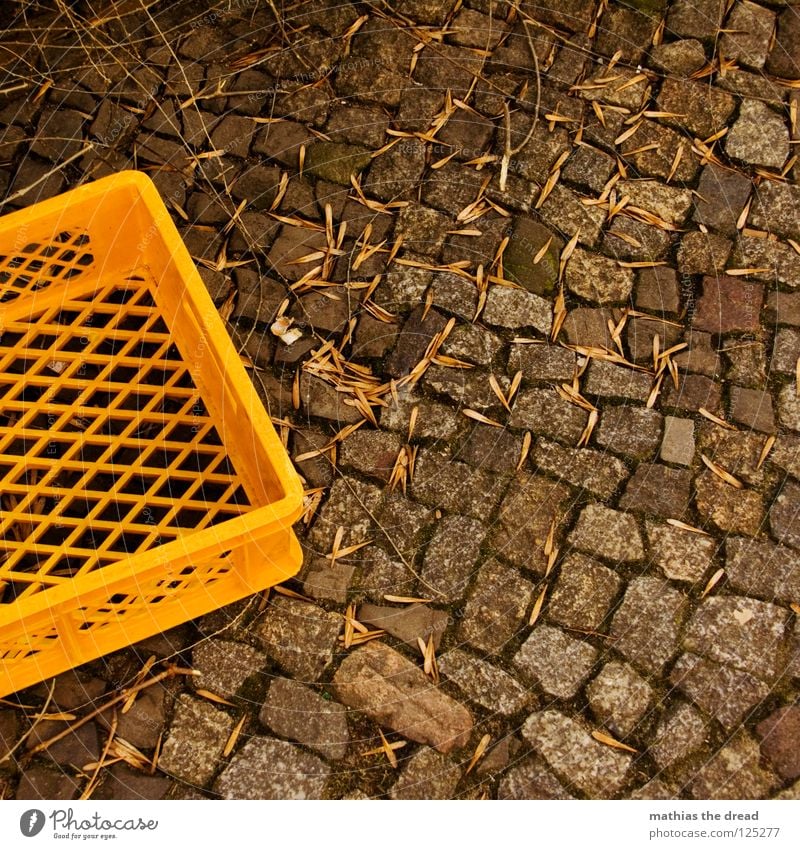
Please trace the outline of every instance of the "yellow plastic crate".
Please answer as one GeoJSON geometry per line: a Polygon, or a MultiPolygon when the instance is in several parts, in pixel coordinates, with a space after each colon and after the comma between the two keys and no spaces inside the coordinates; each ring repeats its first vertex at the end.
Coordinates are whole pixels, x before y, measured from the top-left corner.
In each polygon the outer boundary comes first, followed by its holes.
{"type": "Polygon", "coordinates": [[[282,581],[298,571],[302,552],[291,528],[302,508],[302,486],[156,189],[147,176],[133,171],[117,174],[0,219],[0,697],[282,581]]]}

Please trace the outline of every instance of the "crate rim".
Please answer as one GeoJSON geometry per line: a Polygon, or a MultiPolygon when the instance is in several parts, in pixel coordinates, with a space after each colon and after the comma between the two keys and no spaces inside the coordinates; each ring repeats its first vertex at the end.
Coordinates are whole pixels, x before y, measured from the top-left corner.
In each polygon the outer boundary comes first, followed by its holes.
{"type": "MultiPolygon", "coordinates": [[[[266,442],[275,475],[283,493],[280,499],[218,524],[199,530],[192,530],[170,542],[133,555],[88,573],[62,585],[48,587],[23,601],[22,608],[15,603],[0,606],[0,628],[32,615],[96,589],[187,555],[187,551],[197,551],[198,560],[204,552],[223,551],[238,538],[246,537],[248,542],[256,542],[273,534],[278,530],[289,530],[302,513],[303,488],[299,477],[238,355],[226,370],[225,377],[239,398],[251,401],[249,408],[255,437],[266,442]]],[[[94,197],[113,191],[134,190],[144,204],[155,228],[169,246],[171,259],[194,299],[204,305],[204,327],[211,339],[218,338],[223,346],[233,346],[230,336],[156,187],[148,175],[129,168],[18,210],[0,216],[0,227],[4,229],[27,224],[33,215],[37,220],[53,215],[64,216],[70,205],[89,201],[94,197]]]]}

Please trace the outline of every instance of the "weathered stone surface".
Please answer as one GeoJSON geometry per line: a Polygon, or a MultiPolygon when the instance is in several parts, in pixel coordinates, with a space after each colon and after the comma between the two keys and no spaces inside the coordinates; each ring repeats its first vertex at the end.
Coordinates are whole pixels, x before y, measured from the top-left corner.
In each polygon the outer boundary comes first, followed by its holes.
{"type": "Polygon", "coordinates": [[[474,283],[453,273],[448,273],[435,276],[430,288],[433,306],[470,321],[475,314],[478,300],[478,291],[474,283]]]}
{"type": "Polygon", "coordinates": [[[381,606],[365,603],[358,608],[358,620],[364,623],[383,630],[401,640],[414,650],[418,649],[418,639],[422,639],[426,644],[431,637],[437,649],[450,619],[445,612],[434,609],[425,604],[414,604],[402,607],[381,606]]]}
{"type": "Polygon", "coordinates": [[[409,373],[424,355],[425,351],[434,336],[442,330],[446,323],[444,316],[432,309],[425,314],[423,308],[417,307],[411,314],[404,325],[399,337],[395,348],[386,365],[387,371],[394,377],[402,377],[409,373]]]}
{"type": "Polygon", "coordinates": [[[705,722],[699,712],[690,705],[681,702],[670,709],[659,724],[655,732],[653,740],[649,747],[649,752],[661,770],[665,770],[702,747],[706,741],[708,730],[705,722]]]}
{"type": "Polygon", "coordinates": [[[678,312],[680,307],[680,289],[677,276],[674,269],[662,266],[642,269],[639,274],[634,297],[637,309],[651,311],[659,315],[666,313],[673,314],[678,312]]]}
{"type": "Polygon", "coordinates": [[[322,418],[335,422],[342,426],[360,421],[363,417],[362,413],[354,406],[346,404],[347,395],[336,391],[335,387],[312,375],[302,372],[300,382],[300,395],[301,403],[310,416],[322,418]]]}
{"type": "Polygon", "coordinates": [[[234,719],[223,711],[202,700],[183,694],[178,698],[173,719],[159,758],[159,769],[196,786],[205,786],[217,771],[225,744],[234,726],[234,719]]]}
{"type": "Polygon", "coordinates": [[[711,537],[703,536],[668,525],[647,521],[647,535],[653,560],[668,579],[696,583],[704,577],[711,566],[717,545],[716,541],[711,537]]]}
{"type": "Polygon", "coordinates": [[[260,722],[277,734],[301,743],[330,758],[339,760],[345,756],[350,738],[347,724],[345,708],[297,682],[283,678],[276,678],[271,684],[259,714],[260,722]]]}
{"type": "Polygon", "coordinates": [[[351,175],[357,175],[369,165],[371,160],[370,151],[358,145],[346,144],[338,142],[317,142],[308,146],[304,166],[304,171],[318,178],[342,185],[350,186],[351,175]]]}
{"type": "MultiPolygon", "coordinates": [[[[46,751],[46,757],[65,768],[71,765],[81,767],[85,764],[96,762],[100,755],[97,728],[93,725],[85,725],[77,729],[68,732],[66,736],[49,746],[46,751]]],[[[26,738],[25,748],[29,750],[58,734],[65,732],[69,727],[64,721],[45,720],[35,724],[31,734],[26,738]]]]}
{"type": "Polygon", "coordinates": [[[504,270],[507,278],[522,286],[529,292],[543,296],[549,295],[553,290],[558,279],[559,253],[564,243],[557,235],[537,221],[525,216],[521,216],[516,219],[506,250],[503,255],[504,270]],[[534,266],[531,261],[549,241],[549,246],[539,262],[534,266]]]}
{"type": "Polygon", "coordinates": [[[657,101],[660,109],[682,117],[678,119],[670,119],[670,123],[674,123],[679,127],[685,126],[691,132],[702,138],[706,138],[723,127],[735,108],[735,99],[729,94],[713,87],[709,86],[707,82],[682,80],[667,78],[662,82],[657,101]]]}
{"type": "Polygon", "coordinates": [[[796,79],[800,73],[800,23],[794,9],[789,6],[778,17],[776,38],[768,57],[766,69],[772,75],[786,79],[796,79]]]}
{"type": "Polygon", "coordinates": [[[533,585],[521,577],[517,571],[492,559],[482,565],[464,610],[464,615],[459,631],[459,637],[479,651],[489,654],[499,654],[525,625],[525,616],[533,597],[533,585]]]}
{"type": "Polygon", "coordinates": [[[543,689],[545,693],[556,698],[567,699],[574,697],[591,672],[598,656],[597,650],[583,641],[569,636],[561,630],[547,625],[539,625],[533,631],[513,658],[514,665],[519,672],[543,689]]]}
{"type": "Polygon", "coordinates": [[[530,715],[522,729],[522,735],[558,775],[570,782],[590,798],[607,798],[616,794],[625,784],[631,761],[630,755],[600,744],[591,737],[589,729],[584,724],[557,711],[550,710],[530,715]]]}
{"type": "Polygon", "coordinates": [[[763,300],[763,285],[733,277],[719,276],[703,278],[703,293],[697,303],[697,307],[692,320],[693,327],[717,334],[736,332],[754,332],[760,328],[760,313],[763,300]]]}
{"type": "Polygon", "coordinates": [[[606,407],[602,413],[596,437],[598,444],[605,449],[639,460],[652,459],[661,438],[663,416],[655,410],[624,405],[606,407]]]}
{"type": "Polygon", "coordinates": [[[341,443],[339,461],[344,468],[353,469],[370,477],[373,477],[387,483],[402,445],[400,438],[393,434],[382,431],[367,430],[363,428],[351,435],[341,443]]]}
{"type": "Polygon", "coordinates": [[[783,670],[782,657],[785,646],[787,613],[783,608],[747,597],[714,596],[705,599],[689,623],[683,642],[684,648],[696,654],[701,654],[749,673],[766,681],[774,681],[783,670]]]}
{"type": "Polygon", "coordinates": [[[349,589],[356,568],[353,564],[336,561],[332,563],[329,559],[315,558],[302,573],[303,589],[304,594],[318,601],[330,601],[341,604],[346,603],[349,589]]]}
{"type": "Polygon", "coordinates": [[[412,410],[417,410],[414,428],[414,435],[420,438],[426,438],[436,442],[447,442],[455,436],[464,418],[445,404],[426,399],[412,390],[398,391],[397,399],[387,398],[388,407],[382,408],[380,422],[382,428],[400,432],[405,436],[408,431],[412,410]]]}
{"type": "Polygon", "coordinates": [[[698,274],[713,275],[718,273],[725,268],[732,249],[732,243],[724,237],[710,232],[690,231],[682,237],[678,253],[678,269],[681,275],[694,275],[698,274]]]}
{"type": "Polygon", "coordinates": [[[695,447],[694,430],[694,422],[690,419],[667,416],[664,421],[664,434],[660,450],[660,458],[663,462],[687,466],[691,465],[694,458],[695,447]]]}
{"type": "Polygon", "coordinates": [[[576,525],[569,537],[570,544],[579,550],[619,563],[640,560],[644,555],[644,550],[638,525],[632,516],[606,507],[600,504],[592,503],[583,508],[576,525]]]}
{"type": "Polygon", "coordinates": [[[236,754],[214,784],[214,790],[225,800],[265,800],[318,799],[323,798],[330,769],[321,759],[302,750],[290,743],[266,737],[251,737],[236,754]]]}
{"type": "Polygon", "coordinates": [[[192,654],[192,667],[200,674],[193,681],[196,688],[209,690],[224,698],[230,698],[235,695],[248,678],[260,672],[268,662],[266,655],[250,646],[228,640],[210,639],[198,643],[194,648],[192,654]]]}
{"type": "Polygon", "coordinates": [[[676,0],[670,6],[666,21],[666,25],[669,32],[686,37],[702,39],[716,37],[718,29],[721,25],[723,10],[717,0],[676,0]]]}
{"type": "Polygon", "coordinates": [[[790,183],[767,181],[758,186],[755,192],[748,221],[756,229],[766,230],[779,236],[796,239],[800,238],[800,219],[797,215],[800,211],[800,188],[790,183]]]}
{"type": "Polygon", "coordinates": [[[771,688],[761,680],[747,673],[689,653],[681,655],[676,662],[670,675],[670,681],[704,711],[717,718],[727,730],[737,727],[744,715],[769,694],[771,688]]]}
{"type": "MultiPolygon", "coordinates": [[[[138,748],[144,750],[150,750],[156,747],[165,727],[167,702],[167,693],[164,687],[152,686],[140,693],[131,707],[127,712],[118,716],[117,734],[138,748]]],[[[100,721],[103,725],[107,725],[109,717],[101,717],[100,721]]]]}
{"type": "MultiPolygon", "coordinates": [[[[767,353],[766,346],[763,342],[755,341],[746,341],[735,338],[724,339],[722,347],[727,363],[727,368],[725,374],[726,380],[732,384],[752,390],[759,390],[765,388],[767,381],[767,353]]],[[[744,411],[749,411],[750,417],[755,416],[761,406],[756,396],[746,396],[743,400],[742,407],[744,411]]],[[[770,399],[769,409],[771,412],[772,404],[770,399]]]]}
{"type": "Polygon", "coordinates": [[[759,533],[763,525],[766,508],[763,494],[751,489],[739,490],[725,482],[709,470],[703,472],[695,478],[696,496],[695,502],[698,513],[705,519],[711,521],[722,531],[754,536],[759,533]]]}
{"type": "Polygon", "coordinates": [[[569,443],[574,445],[580,438],[588,420],[588,413],[560,397],[553,388],[536,388],[519,392],[516,399],[509,422],[512,427],[531,430],[537,434],[569,443]]]}
{"type": "Polygon", "coordinates": [[[760,753],[757,742],[745,731],[740,731],[707,762],[701,768],[690,784],[690,792],[694,798],[707,800],[720,799],[765,799],[778,783],[775,775],[759,765],[760,753]]]}
{"type": "Polygon", "coordinates": [[[501,327],[519,329],[531,327],[546,335],[550,332],[552,324],[552,307],[550,302],[539,296],[521,289],[516,289],[505,286],[491,286],[481,318],[489,324],[501,327]]]}
{"type": "MultiPolygon", "coordinates": [[[[675,353],[673,360],[680,370],[692,373],[698,373],[710,378],[720,377],[722,370],[721,360],[711,334],[694,329],[688,331],[684,337],[689,349],[675,353]]],[[[713,390],[709,389],[705,391],[711,395],[713,400],[713,390]]]]}
{"type": "Polygon", "coordinates": [[[483,524],[469,517],[454,514],[441,519],[427,548],[421,574],[424,589],[429,592],[434,591],[449,601],[460,599],[463,595],[470,580],[479,555],[480,547],[487,530],[483,524]]]}
{"type": "Polygon", "coordinates": [[[789,154],[789,131],[783,119],[759,100],[744,99],[738,117],[725,139],[726,152],[732,157],[753,165],[760,165],[780,170],[789,154]]]}
{"type": "Polygon", "coordinates": [[[574,798],[547,767],[540,757],[534,755],[530,755],[522,761],[507,771],[499,783],[497,795],[497,799],[514,800],[569,799],[574,798]]]}
{"type": "Polygon", "coordinates": [[[676,469],[660,464],[641,463],[637,468],[627,485],[619,503],[622,509],[668,518],[683,518],[688,510],[691,496],[692,475],[689,470],[676,469]]]}
{"type": "Polygon", "coordinates": [[[607,615],[623,584],[616,573],[584,555],[573,553],[565,558],[561,565],[559,575],[549,602],[548,617],[561,625],[581,631],[601,631],[607,627],[607,615]]]}
{"type": "Polygon", "coordinates": [[[441,348],[441,352],[452,357],[483,366],[490,366],[503,346],[502,340],[487,330],[470,325],[461,324],[453,328],[441,348]]]}
{"type": "Polygon", "coordinates": [[[331,488],[326,502],[320,511],[308,539],[309,544],[314,547],[317,554],[324,556],[331,552],[339,527],[345,528],[341,542],[342,547],[360,543],[371,537],[371,518],[368,511],[374,512],[379,509],[382,501],[382,493],[376,486],[364,483],[352,477],[342,475],[336,479],[331,488]]]}
{"type": "Polygon", "coordinates": [[[687,38],[651,47],[650,54],[652,63],[658,69],[677,76],[687,76],[706,64],[706,55],[702,43],[694,38],[687,38]]]}
{"type": "Polygon", "coordinates": [[[775,420],[771,395],[765,390],[748,388],[734,385],[731,389],[731,418],[743,426],[768,434],[775,432],[775,420]]]}
{"type": "MultiPolygon", "coordinates": [[[[465,407],[482,411],[497,410],[500,406],[499,398],[489,384],[489,374],[483,370],[473,369],[457,369],[433,364],[427,369],[423,381],[423,387],[428,387],[436,393],[447,397],[459,407],[465,407]]],[[[501,390],[506,390],[508,385],[504,375],[496,378],[501,390]]]]}
{"type": "Polygon", "coordinates": [[[445,800],[453,798],[456,787],[461,777],[461,772],[458,766],[444,755],[425,746],[406,761],[397,780],[389,791],[390,798],[405,800],[445,800]]]}
{"type": "Polygon", "coordinates": [[[317,681],[333,658],[337,637],[342,625],[341,617],[312,604],[284,596],[276,596],[271,599],[264,615],[255,627],[253,633],[266,653],[288,672],[299,680],[317,681]]]}
{"type": "Polygon", "coordinates": [[[572,486],[592,493],[603,499],[608,499],[617,489],[628,474],[627,468],[620,460],[591,449],[570,449],[541,438],[536,444],[532,454],[533,460],[540,470],[568,483],[572,486]]]}
{"type": "Polygon", "coordinates": [[[597,721],[606,726],[613,734],[623,738],[634,733],[647,711],[654,696],[653,690],[643,678],[629,665],[613,661],[604,666],[600,673],[586,688],[589,704],[597,721]]]}
{"type": "Polygon", "coordinates": [[[635,401],[645,402],[650,394],[651,386],[651,380],[649,376],[640,372],[602,360],[592,360],[583,387],[584,394],[600,396],[623,398],[635,401]]]}
{"type": "Polygon", "coordinates": [[[676,226],[681,225],[685,220],[692,206],[692,196],[690,190],[665,185],[655,180],[638,180],[634,181],[621,181],[618,185],[618,191],[629,196],[631,204],[654,214],[663,221],[676,226]]]}
{"type": "Polygon", "coordinates": [[[794,327],[800,327],[800,293],[770,292],[767,301],[767,317],[770,323],[774,323],[793,326],[794,327]]]}
{"type": "Polygon", "coordinates": [[[15,796],[16,800],[38,800],[57,801],[74,799],[79,796],[80,786],[78,780],[60,770],[53,770],[43,765],[33,765],[26,769],[21,775],[15,796]]]}
{"type": "Polygon", "coordinates": [[[800,570],[797,563],[797,554],[792,549],[777,545],[765,539],[751,539],[731,536],[725,540],[725,569],[728,582],[732,588],[748,595],[758,597],[768,601],[779,600],[789,602],[800,596],[800,570]]]}
{"type": "Polygon", "coordinates": [[[589,246],[595,246],[598,242],[604,221],[604,217],[601,211],[596,207],[587,206],[581,203],[581,196],[559,183],[555,187],[541,208],[540,213],[546,224],[556,229],[568,240],[580,229],[579,243],[589,246]]]}
{"type": "Polygon", "coordinates": [[[720,51],[725,57],[735,60],[740,64],[759,70],[765,65],[775,24],[775,13],[748,0],[744,0],[733,7],[726,23],[726,30],[721,37],[719,47],[720,51]]]}
{"type": "Polygon", "coordinates": [[[640,577],[630,581],[622,604],[614,616],[611,627],[611,635],[615,638],[614,647],[638,667],[653,674],[659,674],[677,650],[682,628],[688,613],[688,599],[664,580],[648,577],[640,577]]]}
{"type": "Polygon", "coordinates": [[[473,725],[472,718],[468,710],[433,686],[420,668],[383,643],[372,641],[348,654],[333,677],[333,686],[337,699],[349,707],[362,712],[378,723],[388,727],[407,738],[430,745],[443,753],[466,745],[473,725]]]}
{"type": "Polygon", "coordinates": [[[509,374],[515,373],[519,370],[523,372],[523,379],[532,382],[550,382],[571,380],[576,364],[576,356],[573,352],[559,346],[546,344],[542,345],[516,344],[511,347],[508,366],[509,374]]]}
{"type": "Polygon", "coordinates": [[[736,224],[750,194],[752,187],[751,180],[740,173],[722,168],[712,163],[703,167],[698,186],[698,196],[695,200],[694,221],[707,226],[729,236],[736,234],[736,224]]]}
{"type": "Polygon", "coordinates": [[[752,279],[760,279],[768,282],[773,280],[795,289],[800,287],[800,269],[796,260],[797,255],[790,246],[774,239],[742,235],[738,240],[730,263],[737,268],[765,269],[752,275],[752,279]]]}
{"type": "Polygon", "coordinates": [[[452,461],[444,455],[434,451],[422,449],[418,454],[411,489],[412,497],[431,507],[441,507],[449,512],[464,513],[479,519],[491,514],[505,489],[507,480],[480,469],[474,469],[463,463],[452,461]]]}
{"type": "Polygon", "coordinates": [[[697,412],[702,408],[719,416],[722,412],[722,388],[720,384],[701,374],[688,374],[679,376],[679,384],[677,390],[671,380],[662,385],[661,392],[661,403],[664,408],[690,412],[697,412]]]}
{"type": "Polygon", "coordinates": [[[155,800],[166,799],[174,785],[172,781],[160,775],[149,775],[133,769],[122,763],[117,763],[105,772],[104,780],[93,794],[93,798],[105,800],[155,800]]]}
{"type": "Polygon", "coordinates": [[[797,383],[794,381],[781,388],[778,399],[778,412],[780,423],[791,430],[800,431],[800,397],[797,390],[797,383]]]}
{"type": "Polygon", "coordinates": [[[600,304],[625,303],[630,296],[633,286],[633,274],[630,269],[622,267],[615,261],[577,247],[567,263],[566,280],[569,290],[580,297],[600,304]]]}
{"type": "Polygon", "coordinates": [[[521,472],[514,478],[502,503],[496,527],[491,536],[492,546],[499,556],[519,566],[543,575],[546,565],[543,548],[552,523],[559,524],[569,508],[570,493],[568,488],[541,475],[530,475],[521,472]],[[520,516],[526,516],[526,522],[519,522],[520,516]]]}
{"type": "Polygon", "coordinates": [[[529,705],[532,695],[513,677],[497,666],[457,648],[451,650],[438,658],[439,671],[448,679],[457,685],[465,696],[489,711],[504,716],[510,716],[529,705]]]}
{"type": "Polygon", "coordinates": [[[797,745],[797,741],[800,737],[800,707],[793,705],[780,708],[772,713],[756,727],[756,733],[761,741],[761,751],[778,774],[785,780],[793,780],[800,777],[800,750],[797,745]]]}
{"type": "Polygon", "coordinates": [[[522,454],[523,442],[522,437],[507,430],[476,425],[470,429],[463,443],[458,445],[454,458],[463,460],[472,466],[484,469],[502,475],[511,475],[516,471],[522,454]]]}
{"type": "Polygon", "coordinates": [[[601,193],[614,168],[614,161],[608,154],[585,143],[578,146],[567,161],[563,168],[562,175],[565,180],[588,188],[594,192],[601,193]]]}

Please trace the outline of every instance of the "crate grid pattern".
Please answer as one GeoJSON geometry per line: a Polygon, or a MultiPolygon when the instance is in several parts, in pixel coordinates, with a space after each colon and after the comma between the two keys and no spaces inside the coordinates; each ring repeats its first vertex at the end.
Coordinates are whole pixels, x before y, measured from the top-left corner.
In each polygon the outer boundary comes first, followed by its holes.
{"type": "Polygon", "coordinates": [[[0,220],[0,696],[146,638],[284,580],[297,572],[303,555],[290,525],[302,512],[302,486],[195,267],[151,181],[138,172],[123,172],[0,220]]]}
{"type": "Polygon", "coordinates": [[[137,280],[133,286],[111,282],[93,294],[64,300],[28,320],[8,322],[0,348],[0,484],[4,493],[0,522],[4,560],[0,567],[0,586],[6,582],[6,600],[31,594],[39,588],[57,584],[177,537],[183,528],[199,529],[241,513],[249,504],[240,482],[231,468],[218,435],[146,285],[137,280]]]}

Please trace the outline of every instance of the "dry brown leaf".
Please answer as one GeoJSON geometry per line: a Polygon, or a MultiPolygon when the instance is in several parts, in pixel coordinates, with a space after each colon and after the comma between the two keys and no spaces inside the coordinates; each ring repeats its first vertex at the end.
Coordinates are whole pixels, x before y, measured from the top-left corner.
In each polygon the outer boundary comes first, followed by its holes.
{"type": "Polygon", "coordinates": [[[706,597],[721,579],[726,571],[722,568],[719,568],[712,576],[707,583],[700,597],[701,599],[706,597]]]}
{"type": "Polygon", "coordinates": [[[212,702],[234,708],[235,704],[221,697],[206,689],[196,689],[195,694],[200,697],[212,702]]]}
{"type": "Polygon", "coordinates": [[[528,626],[533,626],[539,618],[547,591],[547,586],[545,586],[540,593],[535,602],[528,621],[528,626]]]}
{"type": "Polygon", "coordinates": [[[701,460],[714,474],[727,483],[737,489],[743,489],[745,485],[721,466],[712,460],[704,454],[701,454],[701,460]]]}
{"type": "Polygon", "coordinates": [[[634,754],[638,754],[638,750],[617,740],[604,732],[597,730],[593,730],[590,735],[596,740],[604,745],[626,751],[634,754]]]}
{"type": "Polygon", "coordinates": [[[736,427],[712,413],[705,408],[701,407],[698,411],[700,414],[709,420],[722,427],[729,430],[736,430],[736,427]]]}
{"type": "Polygon", "coordinates": [[[223,750],[222,757],[225,758],[229,756],[233,750],[240,735],[242,729],[247,719],[247,714],[244,714],[232,731],[227,741],[223,750]]]}
{"type": "Polygon", "coordinates": [[[487,733],[483,735],[481,739],[477,745],[466,770],[465,775],[469,775],[479,761],[484,755],[491,741],[491,735],[487,733]]]}
{"type": "Polygon", "coordinates": [[[422,597],[404,596],[400,596],[389,594],[384,594],[383,596],[384,600],[391,602],[412,604],[421,603],[430,603],[433,599],[422,597]]]}
{"type": "Polygon", "coordinates": [[[478,412],[468,408],[466,408],[461,410],[462,414],[466,417],[474,420],[480,423],[486,424],[493,427],[503,428],[502,424],[485,416],[478,412]]]}
{"type": "Polygon", "coordinates": [[[767,437],[760,453],[756,468],[757,470],[761,468],[766,459],[773,447],[776,441],[776,435],[771,435],[767,437]]]}

